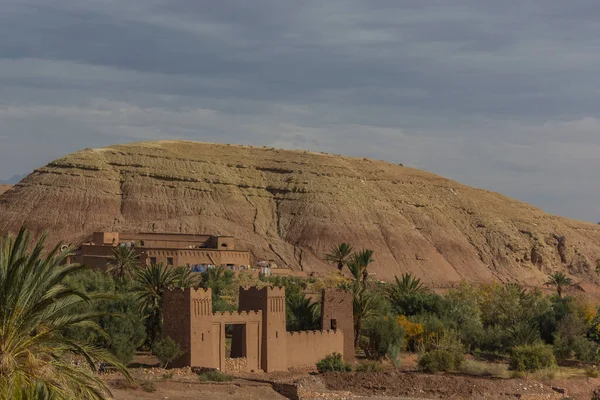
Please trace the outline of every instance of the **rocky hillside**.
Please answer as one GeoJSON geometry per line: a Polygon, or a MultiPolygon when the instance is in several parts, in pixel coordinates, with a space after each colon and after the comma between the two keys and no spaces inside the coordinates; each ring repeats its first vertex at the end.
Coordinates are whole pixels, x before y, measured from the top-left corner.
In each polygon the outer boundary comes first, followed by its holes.
{"type": "Polygon", "coordinates": [[[475,281],[498,280],[540,285],[550,271],[563,270],[575,275],[581,283],[596,279],[593,271],[600,254],[600,226],[549,215],[539,209],[492,192],[474,189],[429,173],[386,162],[316,153],[227,145],[169,141],[140,143],[85,150],[61,158],[36,171],[0,197],[0,232],[15,231],[23,223],[35,231],[50,230],[50,239],[76,243],[97,230],[188,232],[236,235],[240,247],[250,249],[256,259],[268,259],[306,271],[326,272],[334,269],[321,260],[331,245],[343,242],[375,250],[376,261],[372,269],[378,278],[388,280],[408,270],[433,285],[446,285],[465,279],[475,281]]]}
{"type": "Polygon", "coordinates": [[[13,185],[8,185],[0,184],[0,195],[1,195],[5,192],[9,190],[12,186],[13,185]]]}

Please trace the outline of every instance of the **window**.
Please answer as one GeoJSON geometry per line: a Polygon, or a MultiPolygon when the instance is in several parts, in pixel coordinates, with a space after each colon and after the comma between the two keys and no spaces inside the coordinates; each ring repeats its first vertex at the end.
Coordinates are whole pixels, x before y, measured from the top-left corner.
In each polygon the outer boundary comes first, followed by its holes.
{"type": "Polygon", "coordinates": [[[331,330],[337,330],[337,320],[335,319],[331,319],[331,330]]]}
{"type": "Polygon", "coordinates": [[[168,257],[167,260],[167,264],[168,266],[172,266],[174,265],[174,261],[172,257],[168,257]]]}
{"type": "Polygon", "coordinates": [[[150,257],[150,264],[152,265],[156,264],[157,261],[156,257],[150,257]]]}
{"type": "Polygon", "coordinates": [[[222,243],[221,246],[222,247],[226,247],[224,248],[228,247],[226,243],[222,243]]]}

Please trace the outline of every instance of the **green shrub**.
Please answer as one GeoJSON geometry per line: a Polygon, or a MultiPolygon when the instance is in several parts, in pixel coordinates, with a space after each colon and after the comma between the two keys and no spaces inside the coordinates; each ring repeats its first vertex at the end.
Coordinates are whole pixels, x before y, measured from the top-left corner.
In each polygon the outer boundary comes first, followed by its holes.
{"type": "Polygon", "coordinates": [[[329,372],[351,372],[351,367],[345,363],[340,353],[333,353],[328,355],[316,364],[317,369],[320,373],[329,372]]]}
{"type": "Polygon", "coordinates": [[[234,378],[231,376],[223,373],[217,370],[209,370],[211,371],[206,371],[199,373],[199,377],[200,381],[207,382],[225,382],[232,381],[234,378]]]}
{"type": "Polygon", "coordinates": [[[465,359],[464,354],[456,351],[437,349],[420,354],[418,361],[418,366],[424,371],[433,373],[451,371],[459,370],[465,359]]]}
{"type": "Polygon", "coordinates": [[[481,361],[471,360],[466,360],[461,366],[459,370],[463,373],[471,375],[480,376],[497,377],[501,377],[505,375],[506,369],[506,364],[485,362],[481,361]]]}
{"type": "Polygon", "coordinates": [[[585,374],[587,377],[594,378],[598,378],[600,375],[598,368],[595,366],[590,366],[592,367],[587,367],[585,370],[585,374]]]}
{"type": "Polygon", "coordinates": [[[356,372],[380,372],[382,369],[382,365],[380,362],[374,361],[368,361],[366,362],[358,365],[355,369],[356,372]]]}
{"type": "Polygon", "coordinates": [[[145,392],[150,392],[148,393],[154,392],[157,390],[156,386],[153,382],[149,381],[145,381],[141,383],[140,386],[145,392]]]}
{"type": "Polygon", "coordinates": [[[179,346],[174,340],[169,337],[158,341],[152,346],[152,352],[159,360],[163,368],[166,368],[168,364],[174,360],[182,354],[181,350],[179,346]]]}
{"type": "Polygon", "coordinates": [[[391,362],[396,364],[398,359],[398,355],[403,345],[405,333],[403,328],[399,324],[395,318],[384,316],[373,318],[366,321],[363,327],[362,332],[366,339],[362,346],[365,353],[369,359],[380,360],[387,355],[391,362]]]}
{"type": "Polygon", "coordinates": [[[556,360],[551,346],[540,344],[530,345],[518,346],[512,349],[511,354],[509,368],[513,370],[524,372],[531,372],[556,366],[556,360]]]}
{"type": "Polygon", "coordinates": [[[590,363],[598,361],[598,348],[597,344],[593,342],[582,336],[574,338],[572,347],[576,359],[580,361],[590,363]]]}

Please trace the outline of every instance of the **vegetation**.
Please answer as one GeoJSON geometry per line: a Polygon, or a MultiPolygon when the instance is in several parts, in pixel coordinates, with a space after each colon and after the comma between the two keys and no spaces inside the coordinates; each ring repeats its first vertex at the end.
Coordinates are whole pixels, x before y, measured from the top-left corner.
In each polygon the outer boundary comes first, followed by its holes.
{"type": "Polygon", "coordinates": [[[510,361],[510,369],[522,372],[532,372],[556,366],[556,361],[551,346],[550,346],[539,343],[532,345],[517,346],[512,349],[510,361]]]}
{"type": "Polygon", "coordinates": [[[199,373],[199,377],[200,381],[207,382],[225,382],[232,381],[234,378],[231,376],[223,373],[217,370],[209,370],[211,371],[206,371],[199,373]]]}
{"type": "Polygon", "coordinates": [[[316,330],[320,329],[320,304],[312,301],[303,294],[292,292],[286,295],[286,325],[288,331],[293,331],[316,330]]]}
{"type": "Polygon", "coordinates": [[[135,270],[139,267],[140,263],[139,257],[134,248],[120,245],[114,249],[107,265],[107,273],[111,274],[115,278],[121,280],[132,277],[135,270]]]}
{"type": "Polygon", "coordinates": [[[103,399],[110,394],[109,389],[95,373],[99,362],[110,364],[129,377],[127,370],[110,352],[82,340],[71,339],[63,334],[66,330],[84,327],[102,332],[95,319],[107,314],[97,312],[81,311],[82,304],[95,302],[105,297],[99,293],[88,294],[65,284],[67,278],[76,274],[85,267],[77,265],[64,265],[64,261],[71,250],[61,251],[59,245],[46,253],[44,248],[45,236],[34,242],[29,233],[22,229],[16,237],[10,236],[0,244],[0,334],[0,399],[53,398],[103,399]],[[69,357],[79,357],[85,364],[80,367],[72,365],[69,357]]]}
{"type": "Polygon", "coordinates": [[[549,276],[550,279],[544,285],[551,286],[556,286],[557,293],[559,297],[562,297],[563,288],[571,286],[573,284],[572,279],[567,277],[564,273],[560,272],[556,272],[549,276]]]}
{"type": "Polygon", "coordinates": [[[350,366],[345,363],[341,354],[339,353],[333,353],[320,360],[316,365],[317,369],[320,373],[329,372],[349,372],[352,370],[350,366]]]}
{"type": "Polygon", "coordinates": [[[452,371],[455,371],[460,369],[465,359],[464,354],[454,351],[438,349],[436,350],[432,350],[424,353],[419,356],[418,363],[419,367],[424,371],[432,373],[452,371]]]}
{"type": "Polygon", "coordinates": [[[135,290],[139,304],[140,312],[146,315],[147,337],[150,347],[156,342],[162,333],[162,316],[164,293],[165,288],[172,287],[190,287],[194,282],[191,271],[186,267],[174,268],[160,264],[153,264],[146,268],[138,268],[135,272],[135,279],[136,283],[135,290]]]}
{"type": "Polygon", "coordinates": [[[346,243],[342,243],[337,246],[333,247],[330,253],[325,256],[325,260],[336,265],[339,271],[343,271],[353,252],[352,246],[346,243]]]}
{"type": "Polygon", "coordinates": [[[180,346],[172,339],[168,336],[167,338],[159,340],[152,345],[152,352],[159,360],[162,368],[167,368],[168,364],[178,358],[182,353],[180,346]]]}

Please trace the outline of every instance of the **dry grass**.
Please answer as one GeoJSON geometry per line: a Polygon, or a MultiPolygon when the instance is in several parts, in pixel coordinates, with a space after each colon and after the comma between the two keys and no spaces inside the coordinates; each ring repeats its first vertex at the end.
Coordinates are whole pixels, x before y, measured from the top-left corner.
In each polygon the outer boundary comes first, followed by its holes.
{"type": "Polygon", "coordinates": [[[473,360],[466,360],[461,367],[460,372],[470,375],[478,376],[493,377],[509,377],[507,364],[497,363],[493,363],[481,361],[473,360]]]}

